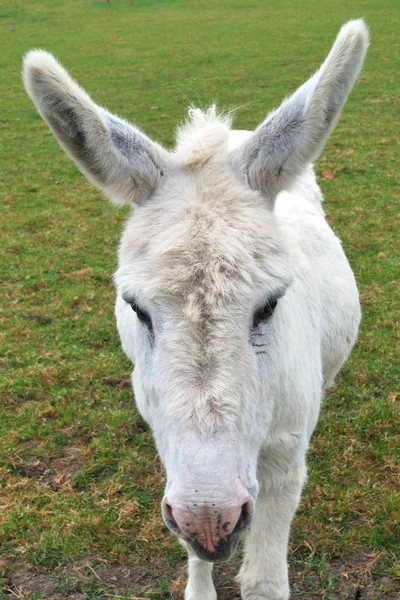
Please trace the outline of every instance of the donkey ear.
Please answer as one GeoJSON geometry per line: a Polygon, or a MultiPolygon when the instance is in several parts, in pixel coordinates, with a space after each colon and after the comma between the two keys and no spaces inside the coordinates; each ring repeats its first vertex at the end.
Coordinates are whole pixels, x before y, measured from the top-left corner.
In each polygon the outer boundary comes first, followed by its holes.
{"type": "Polygon", "coordinates": [[[153,142],[133,126],[96,105],[68,74],[52,55],[40,50],[35,50],[28,53],[24,59],[23,78],[26,89],[41,116],[46,122],[62,147],[88,179],[107,194],[116,205],[145,201],[157,187],[169,163],[169,154],[162,147],[153,142]]]}
{"type": "Polygon", "coordinates": [[[368,30],[363,20],[354,20],[343,26],[327,58],[318,71],[262,123],[241,147],[233,151],[230,160],[234,170],[245,176],[251,188],[260,191],[269,198],[272,204],[277,194],[290,184],[309,162],[313,161],[321,151],[336,123],[346,100],[360,71],[368,44],[368,30]]]}

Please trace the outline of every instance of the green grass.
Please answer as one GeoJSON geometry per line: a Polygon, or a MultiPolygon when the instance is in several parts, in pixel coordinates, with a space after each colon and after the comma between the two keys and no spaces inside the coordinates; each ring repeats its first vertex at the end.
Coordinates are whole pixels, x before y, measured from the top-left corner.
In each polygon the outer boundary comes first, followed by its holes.
{"type": "Polygon", "coordinates": [[[371,27],[371,45],[366,65],[337,127],[317,165],[329,220],[342,240],[359,283],[364,315],[359,341],[334,390],[325,403],[309,456],[309,479],[293,529],[291,562],[297,597],[332,599],[341,597],[336,580],[342,576],[336,561],[344,558],[374,579],[377,600],[400,574],[400,564],[394,560],[400,539],[396,526],[400,513],[397,453],[399,415],[398,344],[399,202],[398,82],[400,14],[398,0],[310,1],[180,0],[136,0],[133,7],[120,2],[34,0],[0,0],[1,123],[1,260],[0,551],[0,597],[56,598],[75,593],[87,598],[181,597],[183,578],[181,571],[182,549],[162,524],[159,508],[164,479],[151,437],[135,411],[129,384],[130,365],[120,349],[113,317],[114,292],[111,281],[121,229],[128,213],[115,210],[87,183],[57,145],[23,90],[20,75],[22,54],[34,46],[53,52],[99,104],[132,121],[166,146],[173,144],[175,125],[184,118],[188,103],[205,106],[215,99],[221,108],[239,107],[236,118],[237,128],[254,128],[281,99],[303,82],[321,63],[342,22],[362,15],[371,27]],[[44,591],[42,576],[53,580],[52,592],[44,591]],[[130,576],[124,578],[122,568],[130,568],[130,576]],[[321,176],[329,170],[334,179],[321,176]]]}

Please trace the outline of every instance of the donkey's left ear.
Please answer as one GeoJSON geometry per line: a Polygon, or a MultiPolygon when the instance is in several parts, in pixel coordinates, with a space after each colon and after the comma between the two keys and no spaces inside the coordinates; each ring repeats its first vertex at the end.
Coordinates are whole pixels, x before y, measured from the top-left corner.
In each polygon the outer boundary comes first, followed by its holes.
{"type": "Polygon", "coordinates": [[[326,60],[318,71],[276,110],[272,112],[243,145],[231,153],[230,160],[234,170],[246,178],[251,188],[260,191],[273,203],[276,195],[292,182],[305,166],[319,155],[338,119],[344,104],[359,74],[368,47],[368,30],[363,20],[354,20],[343,26],[326,60]]]}
{"type": "Polygon", "coordinates": [[[23,76],[26,89],[41,116],[46,122],[62,147],[88,179],[107,194],[114,203],[120,205],[144,201],[155,191],[170,163],[168,152],[148,138],[135,127],[95,104],[86,93],[68,74],[52,55],[43,51],[37,50],[28,53],[24,60],[23,76]]]}

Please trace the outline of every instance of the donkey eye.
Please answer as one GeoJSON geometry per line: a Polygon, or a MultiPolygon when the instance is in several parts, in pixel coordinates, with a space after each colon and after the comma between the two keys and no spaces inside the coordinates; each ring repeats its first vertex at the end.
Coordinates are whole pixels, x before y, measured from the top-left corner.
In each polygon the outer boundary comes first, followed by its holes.
{"type": "Polygon", "coordinates": [[[139,320],[144,324],[151,330],[152,330],[152,322],[150,317],[148,313],[139,307],[137,303],[134,301],[129,302],[129,303],[132,309],[136,314],[139,320]]]}
{"type": "Polygon", "coordinates": [[[253,328],[257,327],[261,323],[267,321],[272,315],[276,307],[278,302],[278,298],[271,298],[265,305],[264,307],[256,311],[253,318],[253,328]]]}

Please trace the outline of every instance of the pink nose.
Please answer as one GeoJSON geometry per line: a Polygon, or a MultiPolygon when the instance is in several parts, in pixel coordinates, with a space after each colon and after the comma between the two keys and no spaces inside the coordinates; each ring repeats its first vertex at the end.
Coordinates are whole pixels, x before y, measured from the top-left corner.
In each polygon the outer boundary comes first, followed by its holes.
{"type": "Polygon", "coordinates": [[[171,503],[166,496],[162,504],[162,510],[165,522],[172,532],[188,541],[200,558],[207,560],[224,560],[230,557],[235,549],[244,530],[249,526],[254,508],[252,498],[246,493],[226,504],[201,500],[196,498],[195,501],[186,501],[175,497],[171,503]]]}

